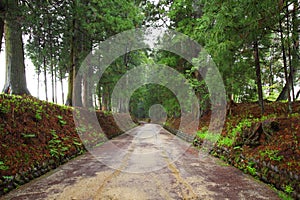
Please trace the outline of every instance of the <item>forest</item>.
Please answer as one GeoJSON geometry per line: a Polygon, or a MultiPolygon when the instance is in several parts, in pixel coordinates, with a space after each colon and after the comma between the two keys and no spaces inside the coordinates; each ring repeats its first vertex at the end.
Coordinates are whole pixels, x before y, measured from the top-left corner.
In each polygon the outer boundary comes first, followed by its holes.
{"type": "MultiPolygon", "coordinates": [[[[184,131],[193,137],[191,141],[196,148],[204,144],[204,139],[215,141],[210,136],[209,122],[212,115],[213,94],[220,91],[212,91],[205,76],[210,72],[198,68],[197,64],[203,60],[212,60],[222,80],[225,92],[226,118],[220,129],[221,135],[214,150],[210,153],[249,174],[256,176],[289,195],[299,199],[300,192],[299,183],[300,161],[299,137],[300,87],[299,81],[300,59],[299,37],[300,33],[300,15],[299,0],[146,0],[89,0],[4,0],[0,0],[0,54],[5,54],[5,63],[1,63],[1,68],[5,68],[5,74],[0,74],[5,81],[0,98],[0,138],[3,144],[0,148],[0,172],[5,174],[0,181],[0,196],[13,188],[2,188],[2,182],[11,183],[4,178],[16,173],[22,165],[29,167],[35,165],[34,159],[41,160],[52,157],[61,161],[60,157],[74,153],[81,154],[84,150],[74,129],[71,107],[96,111],[98,119],[106,116],[111,133],[109,139],[120,134],[120,130],[110,117],[115,113],[125,114],[128,110],[136,123],[138,120],[149,121],[151,107],[161,104],[167,119],[163,125],[171,131],[178,131],[183,110],[198,110],[197,133],[191,133],[188,125],[184,131]],[[165,32],[172,31],[182,35],[205,49],[205,56],[199,53],[189,60],[173,52],[162,49],[152,48],[146,37],[134,38],[144,49],[134,48],[130,40],[122,41],[122,49],[116,49],[120,46],[107,45],[107,53],[100,48],[117,38],[119,34],[134,30],[146,30],[151,29],[164,30],[157,42],[160,46],[168,36],[165,32]],[[152,77],[160,77],[159,73],[152,75],[149,66],[154,66],[163,73],[164,65],[181,75],[192,92],[188,92],[187,96],[195,95],[198,107],[187,97],[186,107],[182,108],[181,100],[185,94],[176,95],[168,86],[168,75],[158,84],[148,81],[152,77]],[[89,56],[102,52],[98,59],[101,61],[102,57],[115,55],[113,51],[122,53],[104,69],[94,63],[81,74],[82,66],[91,61],[89,56]],[[26,74],[28,70],[25,66],[25,59],[30,60],[34,66],[37,79],[36,88],[38,96],[32,95],[27,86],[26,74]],[[12,161],[7,155],[17,154],[9,149],[9,140],[20,139],[13,146],[21,152],[20,146],[28,148],[28,160],[19,160],[16,156],[12,161]],[[128,92],[124,88],[132,86],[136,77],[127,74],[135,71],[145,83],[133,91],[128,101],[128,92]],[[40,136],[34,132],[40,122],[50,126],[46,119],[57,124],[57,130],[42,127],[38,132],[47,132],[50,136],[40,136]],[[37,144],[42,140],[41,154],[32,151],[28,146],[37,144]],[[49,143],[48,139],[53,142],[58,141],[65,142],[66,148],[60,144],[49,143]],[[68,129],[68,138],[64,140],[64,128],[68,129]],[[96,74],[101,73],[101,79],[93,80],[96,74]],[[58,99],[62,100],[64,106],[58,107],[58,99]],[[45,96],[46,102],[38,100],[40,96],[45,96]]],[[[91,139],[100,135],[89,128],[81,128],[78,132],[91,132],[91,139]]],[[[180,46],[182,52],[192,52],[190,46],[180,46]]],[[[99,140],[92,140],[93,145],[100,145],[99,140]]],[[[176,44],[176,37],[170,44],[176,44]]],[[[182,79],[175,77],[179,84],[182,79]]]]}
{"type": "MultiPolygon", "coordinates": [[[[35,67],[38,78],[38,85],[51,83],[51,87],[39,92],[44,92],[48,101],[57,102],[58,94],[66,105],[72,105],[73,79],[85,57],[103,41],[116,34],[126,30],[144,27],[163,27],[181,32],[202,45],[211,56],[222,76],[225,86],[228,101],[241,102],[259,102],[263,113],[263,100],[274,101],[288,101],[291,110],[291,103],[299,97],[298,77],[299,53],[299,1],[279,1],[275,3],[269,0],[260,2],[252,1],[165,1],[128,1],[124,2],[98,1],[21,1],[1,1],[1,12],[0,37],[5,40],[6,64],[5,85],[2,92],[14,94],[29,94],[26,83],[24,60],[25,55],[30,58],[35,67]],[[68,88],[63,88],[63,80],[68,80],[68,88]],[[58,87],[62,87],[59,95],[58,87]]],[[[205,83],[189,62],[169,52],[143,50],[131,51],[128,45],[128,52],[113,62],[107,70],[97,85],[97,91],[91,98],[87,89],[88,75],[82,77],[82,83],[79,89],[81,104],[87,107],[94,104],[101,110],[112,110],[110,99],[111,93],[117,80],[129,70],[143,63],[157,63],[169,66],[184,74],[197,94],[202,107],[207,107],[209,103],[209,95],[205,83]]],[[[135,95],[131,102],[131,107],[136,111],[138,106],[136,102],[143,97],[142,105],[146,109],[160,99],[173,114],[177,106],[173,97],[168,93],[166,88],[158,88],[161,92],[153,96],[151,91],[156,90],[158,86],[150,84],[136,91],[135,95]]]]}

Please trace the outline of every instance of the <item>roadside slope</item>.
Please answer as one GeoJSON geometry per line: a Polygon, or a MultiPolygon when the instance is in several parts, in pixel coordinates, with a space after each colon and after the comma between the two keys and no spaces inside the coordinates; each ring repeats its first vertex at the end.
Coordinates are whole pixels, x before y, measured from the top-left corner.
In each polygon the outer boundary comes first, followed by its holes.
{"type": "MultiPolygon", "coordinates": [[[[57,105],[31,97],[8,95],[0,94],[0,139],[1,143],[0,148],[0,196],[21,185],[47,172],[72,158],[85,152],[85,148],[82,143],[77,133],[83,132],[95,139],[90,141],[91,145],[97,145],[100,141],[96,139],[102,138],[102,142],[108,138],[111,138],[122,133],[115,123],[112,116],[101,112],[97,112],[97,117],[104,132],[97,132],[93,128],[93,124],[88,124],[84,127],[76,128],[73,120],[72,108],[64,106],[57,105]]],[[[90,111],[86,111],[87,116],[90,111]]]]}
{"type": "MultiPolygon", "coordinates": [[[[287,109],[287,103],[275,102],[265,103],[265,114],[261,115],[259,107],[257,103],[244,103],[238,104],[232,103],[227,111],[227,116],[222,133],[211,154],[216,156],[245,172],[266,182],[271,184],[278,189],[295,198],[300,198],[300,119],[300,102],[293,102],[293,114],[288,114],[287,109]]],[[[186,130],[181,130],[188,136],[194,137],[194,145],[201,147],[204,139],[209,137],[208,127],[210,122],[210,112],[206,112],[199,120],[199,129],[197,133],[190,133],[187,125],[186,130]]],[[[174,130],[178,129],[181,120],[175,118],[168,121],[167,125],[174,130]]]]}

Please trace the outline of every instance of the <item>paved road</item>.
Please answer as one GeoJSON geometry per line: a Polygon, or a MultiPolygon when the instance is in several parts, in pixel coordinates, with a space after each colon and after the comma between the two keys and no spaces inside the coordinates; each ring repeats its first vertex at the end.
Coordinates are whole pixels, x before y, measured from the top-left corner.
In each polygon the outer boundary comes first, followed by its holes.
{"type": "Polygon", "coordinates": [[[175,137],[158,125],[150,124],[145,124],[134,129],[125,134],[114,139],[91,152],[77,158],[49,173],[25,185],[3,197],[3,199],[25,200],[30,199],[85,200],[107,199],[122,200],[140,200],[147,199],[151,200],[172,199],[215,199],[219,200],[224,199],[248,199],[246,200],[270,199],[274,200],[279,199],[274,191],[270,189],[265,185],[244,174],[240,171],[227,165],[221,161],[210,156],[204,157],[199,157],[199,152],[195,149],[185,142],[175,137]]]}

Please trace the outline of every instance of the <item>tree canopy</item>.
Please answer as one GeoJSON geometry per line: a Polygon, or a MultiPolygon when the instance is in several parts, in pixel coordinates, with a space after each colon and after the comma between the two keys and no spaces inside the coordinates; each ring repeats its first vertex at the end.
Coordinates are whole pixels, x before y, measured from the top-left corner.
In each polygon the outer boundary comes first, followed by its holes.
{"type": "Polygon", "coordinates": [[[127,71],[144,63],[155,63],[168,65],[184,75],[189,81],[190,86],[194,89],[203,110],[209,107],[209,93],[205,82],[194,66],[179,56],[169,52],[150,49],[131,51],[129,45],[126,54],[114,61],[104,74],[102,79],[97,83],[95,96],[88,88],[91,71],[82,77],[82,83],[78,85],[74,84],[74,78],[77,74],[80,65],[88,54],[99,47],[101,42],[116,34],[127,30],[144,27],[162,27],[183,33],[202,45],[212,57],[222,76],[227,93],[228,101],[257,101],[261,105],[262,113],[264,100],[287,100],[290,104],[297,99],[300,93],[298,85],[299,79],[299,2],[295,0],[265,0],[261,1],[251,0],[202,0],[198,1],[186,0],[139,1],[133,0],[123,1],[119,0],[113,1],[84,0],[44,1],[9,0],[0,4],[0,38],[5,37],[5,43],[7,55],[6,74],[6,82],[3,91],[7,93],[24,94],[30,94],[26,87],[24,60],[25,54],[30,58],[35,67],[39,82],[43,80],[44,86],[51,82],[51,88],[45,87],[45,94],[48,101],[48,90],[51,89],[51,101],[56,102],[59,83],[62,91],[62,100],[69,105],[73,105],[75,100],[76,104],[88,107],[94,105],[99,109],[122,112],[124,106],[129,106],[134,115],[148,117],[147,110],[154,104],[161,102],[169,115],[178,115],[178,107],[176,98],[167,89],[157,85],[145,85],[135,92],[128,105],[120,101],[119,108],[112,108],[111,99],[112,90],[117,82],[127,71]],[[64,92],[63,81],[68,80],[67,96],[64,92]],[[73,99],[75,89],[80,94],[78,99],[73,99]],[[22,34],[27,40],[23,48],[22,34]]]}

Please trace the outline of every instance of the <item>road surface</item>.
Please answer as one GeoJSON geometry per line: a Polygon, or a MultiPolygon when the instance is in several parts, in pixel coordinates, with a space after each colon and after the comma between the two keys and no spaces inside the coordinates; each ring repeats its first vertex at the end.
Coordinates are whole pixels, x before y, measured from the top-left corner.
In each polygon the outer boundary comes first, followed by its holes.
{"type": "Polygon", "coordinates": [[[150,200],[193,199],[214,199],[218,200],[225,199],[236,200],[244,199],[251,200],[266,199],[270,199],[274,200],[279,199],[276,193],[266,185],[241,172],[240,170],[227,165],[218,159],[210,156],[199,156],[199,151],[192,147],[187,143],[179,139],[158,125],[152,124],[144,124],[104,144],[98,148],[75,159],[47,174],[11,192],[1,199],[25,200],[28,199],[37,200],[41,199],[70,200],[141,200],[146,199],[150,200]]]}

